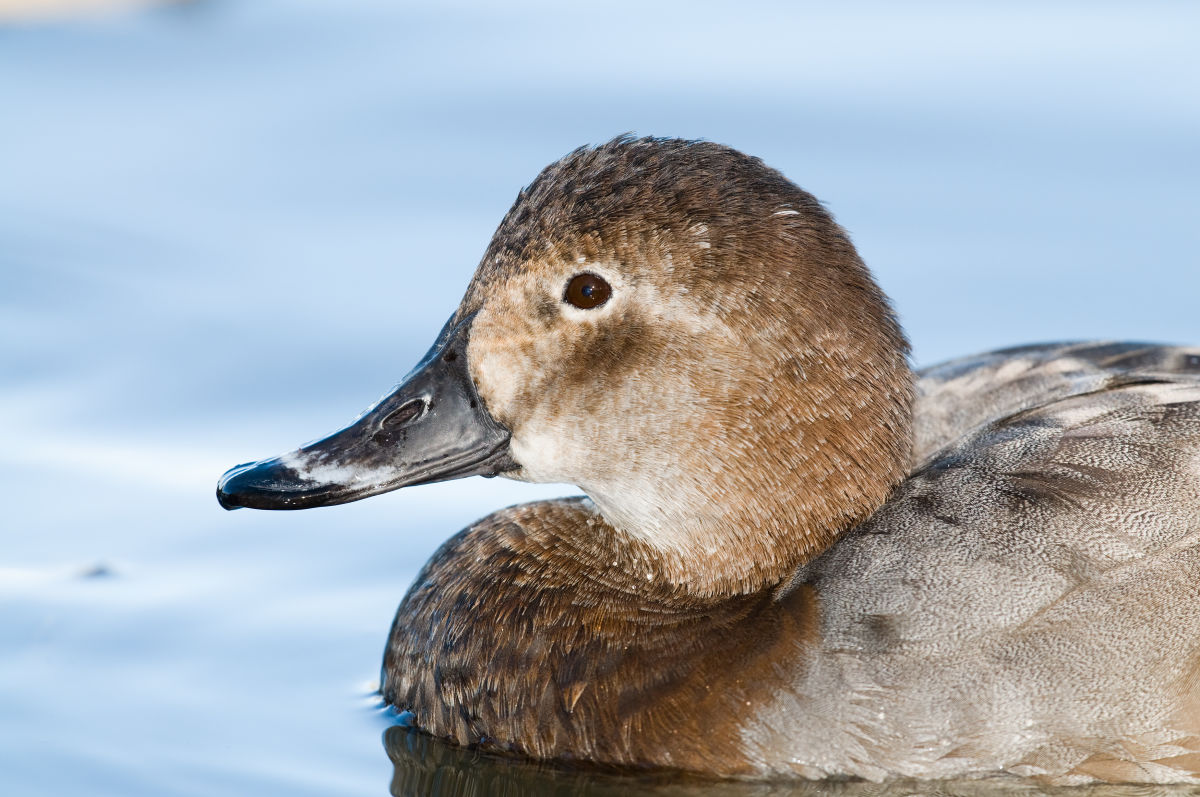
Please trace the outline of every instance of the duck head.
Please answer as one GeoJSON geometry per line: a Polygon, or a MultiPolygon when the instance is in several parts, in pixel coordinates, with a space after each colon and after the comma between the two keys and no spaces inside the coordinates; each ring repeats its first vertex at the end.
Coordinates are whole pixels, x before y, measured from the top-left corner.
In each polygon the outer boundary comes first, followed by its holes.
{"type": "Polygon", "coordinates": [[[622,138],[596,148],[581,148],[545,169],[520,195],[496,231],[463,300],[428,355],[398,388],[346,429],[289,455],[232,469],[222,480],[217,494],[224,507],[297,508],[350,501],[402,486],[476,474],[576,484],[590,497],[603,521],[591,527],[640,547],[657,560],[662,577],[694,592],[752,591],[771,583],[879,507],[909,468],[912,385],[907,343],[885,298],[844,232],[813,197],[758,160],[714,143],[622,138]]]}

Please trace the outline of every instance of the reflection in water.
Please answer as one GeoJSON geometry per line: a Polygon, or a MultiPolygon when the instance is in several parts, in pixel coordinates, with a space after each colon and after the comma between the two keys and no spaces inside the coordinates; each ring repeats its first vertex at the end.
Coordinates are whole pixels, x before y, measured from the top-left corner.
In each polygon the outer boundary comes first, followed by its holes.
{"type": "Polygon", "coordinates": [[[1053,795],[1057,797],[1135,797],[1200,795],[1197,786],[1141,786],[1047,787],[1019,778],[993,778],[978,780],[932,781],[899,780],[881,784],[858,781],[803,781],[769,782],[715,781],[686,776],[675,772],[620,772],[572,769],[514,759],[491,753],[448,745],[410,728],[395,725],[384,732],[384,745],[394,767],[390,793],[396,797],[543,797],[645,795],[660,797],[907,797],[912,794],[933,797],[1014,797],[1026,795],[1053,795]]]}

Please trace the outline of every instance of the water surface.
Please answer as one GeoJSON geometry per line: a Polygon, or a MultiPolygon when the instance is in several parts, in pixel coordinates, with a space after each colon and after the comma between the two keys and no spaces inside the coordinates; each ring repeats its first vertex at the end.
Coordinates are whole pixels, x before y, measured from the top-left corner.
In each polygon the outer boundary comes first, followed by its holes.
{"type": "Polygon", "coordinates": [[[0,580],[0,792],[7,794],[371,794],[508,790],[752,794],[875,791],[869,786],[719,784],[520,767],[410,739],[380,712],[372,693],[390,616],[417,568],[447,535],[498,506],[572,490],[478,479],[411,489],[346,506],[300,513],[221,512],[211,494],[220,473],[234,464],[281,452],[339,427],[398,380],[424,351],[456,303],[499,217],[540,167],[576,146],[626,132],[711,138],[759,155],[823,199],[850,231],[900,311],[920,363],[1005,344],[1065,338],[1128,338],[1197,343],[1200,86],[1199,12],[1191,3],[841,4],[594,3],[406,4],[371,0],[220,0],[75,22],[0,28],[0,580]]]}

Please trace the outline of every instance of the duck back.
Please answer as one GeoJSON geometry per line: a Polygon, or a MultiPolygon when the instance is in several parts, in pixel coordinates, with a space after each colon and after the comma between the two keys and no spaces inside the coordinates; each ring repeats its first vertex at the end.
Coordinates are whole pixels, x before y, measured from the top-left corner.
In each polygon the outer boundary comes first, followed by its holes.
{"type": "Polygon", "coordinates": [[[879,512],[796,572],[793,583],[810,588],[821,604],[821,640],[792,693],[784,693],[751,734],[766,750],[782,747],[776,734],[805,733],[808,758],[824,772],[937,777],[1001,770],[1062,780],[1178,781],[1200,770],[1200,694],[1196,681],[1200,650],[1200,350],[1133,344],[1063,344],[1007,350],[938,366],[921,374],[917,412],[919,466],[879,512]],[[788,712],[816,699],[830,709],[789,720],[788,712]]]}

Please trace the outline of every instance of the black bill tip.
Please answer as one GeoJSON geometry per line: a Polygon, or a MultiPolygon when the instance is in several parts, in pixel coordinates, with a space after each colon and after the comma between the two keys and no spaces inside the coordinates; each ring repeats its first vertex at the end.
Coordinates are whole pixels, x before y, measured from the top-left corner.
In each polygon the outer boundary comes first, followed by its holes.
{"type": "Polygon", "coordinates": [[[220,479],[216,492],[218,502],[226,511],[241,508],[272,509],[305,508],[314,504],[306,499],[312,491],[304,489],[298,473],[276,458],[259,462],[244,463],[228,470],[220,479]]]}
{"type": "Polygon", "coordinates": [[[244,492],[244,473],[257,463],[244,463],[233,467],[224,473],[218,483],[216,490],[216,497],[221,507],[227,510],[239,509],[245,506],[241,499],[244,492]]]}

